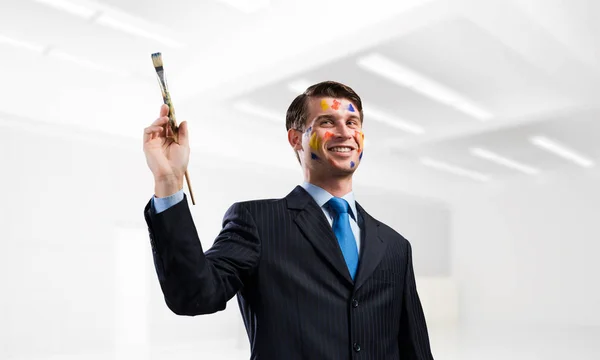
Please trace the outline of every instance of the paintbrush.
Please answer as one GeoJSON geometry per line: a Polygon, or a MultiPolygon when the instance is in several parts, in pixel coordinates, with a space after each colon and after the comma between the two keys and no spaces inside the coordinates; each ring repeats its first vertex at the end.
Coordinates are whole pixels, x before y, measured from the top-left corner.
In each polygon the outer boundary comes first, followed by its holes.
{"type": "MultiPolygon", "coordinates": [[[[158,52],[151,55],[153,64],[158,77],[159,86],[160,86],[164,103],[168,105],[169,109],[169,113],[168,115],[169,119],[166,130],[165,128],[167,138],[171,138],[178,143],[178,127],[174,109],[168,89],[166,78],[164,71],[161,53],[158,52]],[[171,130],[170,134],[167,130],[171,130]]],[[[193,206],[195,203],[189,176],[187,168],[184,175],[185,176],[193,206]]]]}

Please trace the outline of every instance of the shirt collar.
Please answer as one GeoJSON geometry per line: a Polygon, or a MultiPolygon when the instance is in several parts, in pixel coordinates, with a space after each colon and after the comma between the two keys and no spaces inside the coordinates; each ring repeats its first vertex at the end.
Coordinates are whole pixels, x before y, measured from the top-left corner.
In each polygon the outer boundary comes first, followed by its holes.
{"type": "MultiPolygon", "coordinates": [[[[301,185],[313,198],[318,205],[321,208],[334,196],[327,191],[313,184],[304,181],[301,185]]],[[[341,198],[347,201],[349,205],[351,213],[350,215],[356,220],[357,219],[356,214],[357,214],[355,200],[354,195],[351,190],[350,192],[343,196],[341,198]]]]}

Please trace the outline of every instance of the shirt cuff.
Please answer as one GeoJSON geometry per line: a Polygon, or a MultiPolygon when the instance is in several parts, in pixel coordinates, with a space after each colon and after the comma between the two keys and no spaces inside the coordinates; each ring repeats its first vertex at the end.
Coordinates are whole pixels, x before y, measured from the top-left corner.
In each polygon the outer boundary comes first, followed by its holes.
{"type": "Polygon", "coordinates": [[[181,202],[184,198],[184,194],[183,189],[179,190],[179,191],[172,195],[165,197],[158,198],[153,194],[152,200],[152,204],[154,208],[156,214],[160,213],[181,202]]]}

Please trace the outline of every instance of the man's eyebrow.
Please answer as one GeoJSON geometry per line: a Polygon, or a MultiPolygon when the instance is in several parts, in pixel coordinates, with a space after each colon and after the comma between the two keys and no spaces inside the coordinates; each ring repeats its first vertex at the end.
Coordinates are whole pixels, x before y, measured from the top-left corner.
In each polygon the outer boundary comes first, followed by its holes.
{"type": "Polygon", "coordinates": [[[315,119],[315,121],[326,119],[336,119],[334,118],[336,117],[331,114],[324,114],[317,116],[315,119]]]}
{"type": "MultiPolygon", "coordinates": [[[[336,117],[334,115],[330,114],[323,114],[318,116],[313,120],[315,121],[327,119],[336,119],[336,117]]],[[[347,118],[350,119],[360,121],[360,117],[356,115],[351,115],[347,118]]]]}

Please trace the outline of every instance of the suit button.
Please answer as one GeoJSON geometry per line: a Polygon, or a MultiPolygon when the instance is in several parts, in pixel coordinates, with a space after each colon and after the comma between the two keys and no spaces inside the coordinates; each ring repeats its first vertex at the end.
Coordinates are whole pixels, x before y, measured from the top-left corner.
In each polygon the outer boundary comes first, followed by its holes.
{"type": "Polygon", "coordinates": [[[353,346],[354,351],[356,352],[360,352],[361,348],[359,344],[358,343],[354,343],[353,346]]]}
{"type": "Polygon", "coordinates": [[[354,299],[352,301],[352,306],[353,308],[357,308],[359,305],[359,304],[358,300],[354,299]]]}

